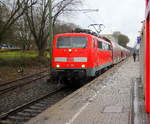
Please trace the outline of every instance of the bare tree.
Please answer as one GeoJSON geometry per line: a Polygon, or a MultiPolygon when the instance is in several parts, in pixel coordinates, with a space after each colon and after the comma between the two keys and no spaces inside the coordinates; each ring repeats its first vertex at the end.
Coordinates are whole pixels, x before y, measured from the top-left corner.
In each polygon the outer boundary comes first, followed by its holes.
{"type": "Polygon", "coordinates": [[[53,9],[52,7],[53,13],[53,28],[55,25],[56,21],[59,16],[66,13],[70,13],[71,12],[67,10],[72,9],[73,10],[75,6],[77,6],[81,4],[81,0],[60,0],[56,1],[58,0],[53,0],[53,9]]]}
{"type": "MultiPolygon", "coordinates": [[[[26,15],[31,32],[33,36],[39,52],[39,56],[44,56],[45,47],[46,47],[49,35],[50,35],[49,32],[48,27],[49,29],[49,19],[48,4],[48,0],[39,0],[37,5],[32,7],[26,11],[26,15]]],[[[53,9],[52,7],[53,13],[53,27],[57,19],[61,14],[65,13],[65,9],[66,9],[73,6],[78,5],[80,0],[53,0],[53,9]]],[[[30,0],[32,4],[32,2],[34,0],[30,0]]]]}
{"type": "Polygon", "coordinates": [[[54,30],[54,35],[60,33],[64,33],[71,32],[77,28],[81,28],[79,26],[72,23],[65,23],[58,21],[57,20],[55,26],[53,30],[54,30]]]}
{"type": "Polygon", "coordinates": [[[0,44],[2,43],[3,37],[16,21],[24,14],[26,10],[30,8],[32,5],[36,4],[36,0],[33,0],[32,2],[29,0],[14,0],[8,1],[10,0],[5,0],[5,2],[0,1],[0,11],[4,11],[3,15],[1,12],[1,20],[3,24],[1,25],[0,32],[0,44]],[[8,11],[5,11],[6,10],[8,11]]]}
{"type": "MultiPolygon", "coordinates": [[[[48,37],[49,36],[48,31],[48,2],[45,0],[41,0],[37,2],[39,3],[35,5],[37,6],[32,6],[27,12],[26,10],[26,15],[30,29],[33,36],[39,52],[39,56],[44,56],[44,53],[48,37]]],[[[31,2],[33,1],[31,0],[30,0],[31,2]]]]}
{"type": "Polygon", "coordinates": [[[16,23],[17,30],[16,34],[17,38],[16,39],[18,42],[19,46],[21,46],[22,50],[29,50],[33,45],[32,41],[33,41],[32,35],[30,30],[29,27],[27,20],[25,16],[22,16],[16,23]]]}

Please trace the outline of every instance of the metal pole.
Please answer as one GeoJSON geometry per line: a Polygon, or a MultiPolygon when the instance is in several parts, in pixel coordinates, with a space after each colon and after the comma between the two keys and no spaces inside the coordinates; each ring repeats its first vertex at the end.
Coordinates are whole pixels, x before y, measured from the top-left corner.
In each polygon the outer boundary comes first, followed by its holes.
{"type": "Polygon", "coordinates": [[[52,1],[51,0],[47,1],[49,2],[49,35],[50,39],[49,37],[50,51],[50,70],[52,66],[52,53],[53,39],[53,28],[52,21],[53,23],[52,16],[52,1]]]}

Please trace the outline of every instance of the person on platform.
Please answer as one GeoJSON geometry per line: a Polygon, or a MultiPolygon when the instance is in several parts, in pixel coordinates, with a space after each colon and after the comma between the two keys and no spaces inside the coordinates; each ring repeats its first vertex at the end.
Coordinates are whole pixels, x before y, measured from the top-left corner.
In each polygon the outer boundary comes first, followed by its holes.
{"type": "Polygon", "coordinates": [[[133,55],[134,63],[136,60],[136,52],[134,52],[133,55]]]}

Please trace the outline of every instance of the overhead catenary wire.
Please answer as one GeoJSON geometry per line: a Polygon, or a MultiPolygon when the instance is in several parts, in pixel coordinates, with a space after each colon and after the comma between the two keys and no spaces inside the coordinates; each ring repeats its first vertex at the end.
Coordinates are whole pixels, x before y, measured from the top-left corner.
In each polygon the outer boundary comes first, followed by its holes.
{"type": "MultiPolygon", "coordinates": [[[[96,19],[94,18],[93,20],[93,14],[91,18],[87,13],[82,13],[89,18],[92,22],[93,23],[99,24],[100,23],[105,25],[105,27],[108,31],[113,33],[114,31],[113,32],[112,27],[107,27],[106,22],[102,15],[103,15],[102,11],[100,9],[100,11],[96,13],[96,16],[99,17],[100,17],[100,19],[96,19]],[[101,20],[101,22],[98,21],[101,20]],[[100,13],[101,11],[101,15],[100,13]]],[[[85,7],[90,8],[85,2],[84,6],[87,6],[85,7]]],[[[94,16],[94,17],[95,17],[95,16],[94,16]]]]}

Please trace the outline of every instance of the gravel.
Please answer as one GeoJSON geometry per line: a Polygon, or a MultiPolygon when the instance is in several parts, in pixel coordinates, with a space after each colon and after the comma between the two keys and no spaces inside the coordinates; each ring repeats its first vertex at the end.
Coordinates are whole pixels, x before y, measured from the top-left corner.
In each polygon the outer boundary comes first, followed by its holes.
{"type": "Polygon", "coordinates": [[[6,112],[12,109],[13,108],[14,108],[23,104],[31,101],[34,99],[39,98],[41,96],[45,95],[50,92],[57,88],[57,85],[50,82],[47,82],[47,79],[49,78],[43,78],[45,79],[41,79],[30,84],[23,87],[18,88],[12,91],[0,96],[0,114],[3,114],[1,113],[6,112]]]}

